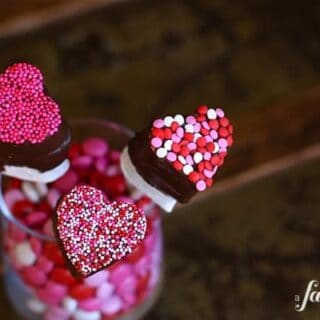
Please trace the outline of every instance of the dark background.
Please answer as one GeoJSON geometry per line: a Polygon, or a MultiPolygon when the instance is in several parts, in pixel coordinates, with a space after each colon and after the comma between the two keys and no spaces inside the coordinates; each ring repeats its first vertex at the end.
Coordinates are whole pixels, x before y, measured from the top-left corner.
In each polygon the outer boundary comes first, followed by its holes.
{"type": "MultiPolygon", "coordinates": [[[[50,94],[59,102],[68,118],[83,116],[101,117],[118,122],[135,129],[141,128],[152,118],[170,113],[191,112],[198,104],[222,105],[235,125],[235,145],[214,189],[199,201],[164,218],[166,254],[166,279],[160,300],[147,319],[160,320],[190,319],[195,320],[228,319],[319,319],[320,305],[310,305],[302,315],[294,311],[294,294],[303,295],[307,283],[314,278],[320,280],[320,210],[320,84],[320,1],[233,0],[229,1],[195,0],[146,0],[124,1],[110,5],[107,1],[29,1],[6,0],[0,2],[0,66],[2,70],[10,63],[23,60],[38,65],[45,75],[50,94]]],[[[10,319],[15,319],[3,297],[0,312],[10,319]]]]}

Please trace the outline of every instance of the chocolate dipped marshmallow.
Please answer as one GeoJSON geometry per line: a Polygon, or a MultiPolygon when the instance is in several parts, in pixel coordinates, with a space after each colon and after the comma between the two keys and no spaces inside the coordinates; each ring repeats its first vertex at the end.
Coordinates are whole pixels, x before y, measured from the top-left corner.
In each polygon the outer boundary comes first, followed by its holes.
{"type": "Polygon", "coordinates": [[[129,141],[128,145],[123,151],[121,157],[121,167],[128,182],[150,197],[156,203],[166,211],[171,212],[177,202],[186,203],[199,192],[203,191],[212,186],[214,176],[223,163],[229,147],[233,144],[233,128],[228,119],[221,108],[210,108],[203,105],[198,108],[194,114],[186,116],[181,115],[169,116],[154,121],[152,125],[139,132],[129,141]]]}
{"type": "Polygon", "coordinates": [[[0,168],[2,174],[24,180],[41,182],[45,183],[53,181],[63,175],[69,169],[69,162],[67,159],[68,148],[70,143],[70,130],[68,126],[62,118],[58,104],[50,97],[45,92],[43,81],[43,76],[39,69],[32,65],[25,63],[17,63],[7,68],[4,73],[0,75],[0,168]]]}

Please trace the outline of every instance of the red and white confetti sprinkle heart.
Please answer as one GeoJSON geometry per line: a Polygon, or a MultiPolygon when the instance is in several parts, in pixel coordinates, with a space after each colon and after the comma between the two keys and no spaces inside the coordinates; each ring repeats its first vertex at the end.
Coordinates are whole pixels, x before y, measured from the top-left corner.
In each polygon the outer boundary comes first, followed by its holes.
{"type": "Polygon", "coordinates": [[[106,267],[122,258],[134,250],[145,237],[147,223],[144,215],[135,205],[117,201],[110,203],[105,203],[103,193],[95,188],[88,186],[83,185],[75,187],[66,195],[62,198],[57,207],[55,221],[56,235],[73,273],[83,276],[88,276],[106,267]]]}
{"type": "Polygon", "coordinates": [[[214,176],[218,168],[222,165],[227,154],[227,150],[233,143],[233,128],[229,121],[225,116],[223,110],[219,108],[213,109],[202,104],[193,115],[183,116],[179,114],[174,116],[166,116],[165,118],[155,120],[151,129],[150,142],[151,147],[158,158],[166,159],[179,172],[187,176],[189,180],[193,183],[198,191],[203,191],[212,185],[214,176]]]}
{"type": "Polygon", "coordinates": [[[59,106],[49,97],[44,92],[43,77],[39,69],[27,63],[17,63],[7,68],[4,73],[0,75],[0,141],[6,143],[21,144],[26,143],[30,143],[34,144],[43,142],[47,137],[52,135],[57,132],[58,128],[62,121],[59,106]]]}

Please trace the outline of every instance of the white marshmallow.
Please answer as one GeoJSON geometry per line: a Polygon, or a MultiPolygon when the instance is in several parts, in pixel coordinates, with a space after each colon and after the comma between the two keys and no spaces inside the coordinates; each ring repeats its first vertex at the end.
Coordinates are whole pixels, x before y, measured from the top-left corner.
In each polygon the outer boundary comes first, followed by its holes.
{"type": "Polygon", "coordinates": [[[161,208],[167,212],[171,212],[176,204],[176,199],[164,193],[150,185],[137,171],[130,158],[127,147],[125,148],[121,155],[120,162],[122,171],[127,181],[138,189],[144,194],[145,194],[152,199],[154,203],[158,204],[161,208]]]}
{"type": "Polygon", "coordinates": [[[12,166],[6,165],[4,166],[4,170],[2,173],[7,176],[14,177],[23,180],[31,181],[35,181],[45,183],[53,182],[65,174],[65,173],[69,168],[70,164],[69,160],[64,160],[63,162],[54,168],[44,172],[40,172],[39,170],[33,168],[25,167],[12,166]]]}

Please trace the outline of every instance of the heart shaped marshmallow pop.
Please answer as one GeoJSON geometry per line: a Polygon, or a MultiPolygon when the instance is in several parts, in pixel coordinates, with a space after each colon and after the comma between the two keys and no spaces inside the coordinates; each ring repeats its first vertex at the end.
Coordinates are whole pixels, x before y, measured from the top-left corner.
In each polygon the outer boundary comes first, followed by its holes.
{"type": "Polygon", "coordinates": [[[4,168],[3,173],[7,175],[22,179],[43,182],[53,181],[63,175],[68,168],[69,164],[67,160],[67,151],[70,140],[70,134],[69,129],[62,119],[58,104],[44,92],[43,77],[39,69],[32,65],[25,63],[17,63],[7,68],[4,73],[0,75],[0,166],[4,168]],[[36,151],[37,157],[33,157],[36,151]]]}
{"type": "Polygon", "coordinates": [[[135,205],[127,203],[115,201],[111,203],[105,203],[102,191],[89,186],[82,185],[74,187],[67,195],[66,194],[58,204],[54,221],[56,234],[61,247],[71,271],[75,275],[86,277],[106,267],[122,258],[131,252],[138,246],[145,236],[147,224],[145,216],[135,205]]]}
{"type": "Polygon", "coordinates": [[[223,163],[229,147],[233,144],[233,128],[228,119],[221,108],[212,108],[202,105],[193,114],[186,116],[181,115],[169,116],[155,120],[151,126],[137,133],[122,153],[121,160],[121,167],[128,182],[132,184],[146,194],[166,211],[171,212],[177,201],[184,203],[189,201],[197,192],[201,192],[212,186],[214,176],[219,168],[223,163]]]}

